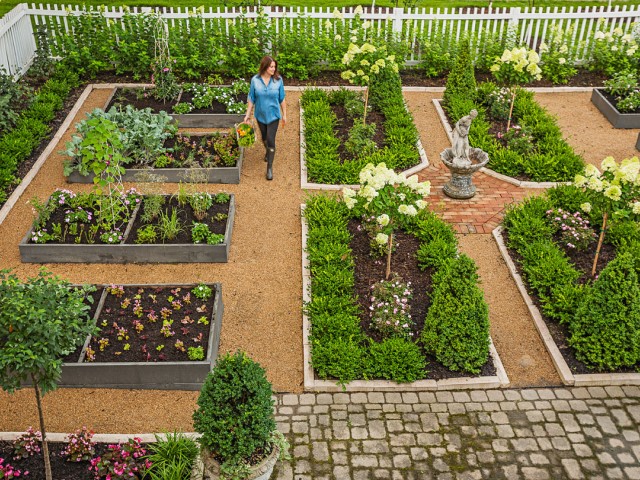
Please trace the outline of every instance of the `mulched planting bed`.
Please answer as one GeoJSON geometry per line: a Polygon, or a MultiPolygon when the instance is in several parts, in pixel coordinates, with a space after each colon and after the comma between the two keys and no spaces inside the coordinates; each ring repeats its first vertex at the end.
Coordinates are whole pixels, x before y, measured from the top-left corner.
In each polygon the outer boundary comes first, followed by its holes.
{"type": "MultiPolygon", "coordinates": [[[[155,169],[187,167],[191,168],[229,167],[236,167],[240,152],[235,135],[223,134],[195,135],[191,136],[187,134],[179,134],[165,141],[164,147],[172,150],[166,155],[170,160],[168,165],[160,167],[153,165],[155,169]]],[[[128,165],[127,168],[142,168],[138,165],[128,165]]]]}
{"type": "MultiPolygon", "coordinates": [[[[540,298],[528,286],[521,268],[521,257],[515,250],[508,248],[509,254],[514,262],[519,275],[523,278],[528,293],[538,310],[559,350],[572,373],[577,374],[592,374],[598,371],[589,368],[582,362],[576,358],[573,348],[568,345],[568,340],[570,336],[568,325],[560,324],[544,315],[540,298]]],[[[592,279],[590,274],[597,245],[597,239],[590,243],[588,249],[581,251],[570,249],[564,249],[570,261],[582,275],[577,281],[582,284],[592,279]]],[[[596,270],[596,276],[616,257],[616,249],[612,246],[603,242],[596,270]]],[[[638,373],[635,368],[622,368],[608,373],[638,373]]],[[[502,234],[506,245],[508,242],[508,232],[503,230],[502,234]]]]}
{"type": "Polygon", "coordinates": [[[204,301],[194,295],[191,287],[149,286],[128,286],[121,289],[108,287],[104,305],[97,320],[97,324],[101,331],[92,338],[89,347],[95,354],[94,358],[85,357],[84,362],[143,362],[188,361],[188,348],[203,347],[203,358],[207,357],[208,342],[215,292],[204,301]]]}
{"type": "MultiPolygon", "coordinates": [[[[208,225],[211,232],[224,235],[226,229],[227,217],[217,220],[213,217],[217,215],[223,216],[229,214],[229,202],[219,204],[215,202],[207,212],[206,217],[201,220],[197,219],[191,206],[187,204],[183,206],[179,205],[177,198],[171,197],[165,200],[162,210],[170,215],[175,209],[180,222],[183,227],[176,237],[172,239],[165,238],[164,240],[160,239],[157,243],[174,244],[190,244],[194,243],[191,236],[191,227],[193,222],[204,223],[208,225]]],[[[143,222],[139,213],[135,219],[129,235],[124,244],[134,244],[140,229],[147,225],[158,225],[160,219],[147,223],[143,222]]]]}
{"type": "MultiPolygon", "coordinates": [[[[341,163],[352,159],[354,156],[346,152],[344,145],[349,138],[349,131],[353,126],[355,121],[361,121],[361,118],[354,119],[349,116],[344,106],[340,104],[332,104],[331,107],[333,112],[339,120],[334,130],[335,136],[339,139],[341,143],[338,149],[341,161],[341,163]]],[[[372,139],[376,144],[378,149],[384,148],[385,144],[385,133],[384,124],[386,117],[380,112],[375,110],[368,113],[366,119],[367,125],[376,124],[376,130],[372,139]]]]}
{"type": "MultiPolygon", "coordinates": [[[[195,108],[188,113],[190,114],[228,114],[226,105],[214,99],[210,108],[195,108]]],[[[194,95],[189,92],[183,92],[180,97],[180,103],[191,103],[193,99],[194,95]]],[[[240,94],[235,96],[236,102],[247,103],[248,95],[246,94],[240,94]]]]}
{"type": "MultiPolygon", "coordinates": [[[[402,231],[397,231],[394,238],[395,248],[391,262],[391,272],[401,277],[403,282],[411,282],[412,298],[409,302],[411,309],[411,317],[414,322],[412,330],[414,340],[419,338],[424,326],[425,319],[431,303],[429,297],[432,287],[431,282],[432,270],[421,271],[419,267],[416,256],[420,243],[417,238],[402,231]]],[[[370,255],[371,249],[369,236],[359,220],[353,219],[349,221],[348,229],[352,236],[350,246],[355,264],[355,290],[361,310],[360,321],[361,327],[367,336],[377,341],[382,341],[381,335],[370,327],[369,311],[371,286],[385,278],[386,264],[386,256],[376,258],[370,255]]],[[[452,378],[470,377],[469,373],[450,370],[442,365],[431,355],[427,354],[422,350],[426,360],[425,378],[437,380],[452,378]]],[[[492,376],[496,374],[496,369],[490,356],[478,376],[492,376]]]]}
{"type": "Polygon", "coordinates": [[[117,88],[105,111],[108,111],[111,107],[116,106],[124,107],[127,105],[131,105],[137,109],[151,108],[154,113],[162,111],[171,112],[172,108],[177,102],[177,100],[163,102],[154,98],[151,92],[152,88],[117,88]]]}
{"type": "MultiPolygon", "coordinates": [[[[80,462],[69,462],[61,454],[65,447],[66,443],[56,442],[49,442],[50,460],[52,471],[52,476],[54,480],[92,480],[95,478],[89,470],[90,463],[88,461],[80,462]]],[[[4,458],[5,462],[22,471],[22,475],[18,478],[24,478],[27,480],[45,480],[43,453],[38,453],[25,459],[13,460],[12,447],[12,442],[0,441],[0,458],[4,458]],[[28,475],[24,475],[25,470],[29,472],[28,475]]],[[[107,451],[107,444],[100,443],[95,445],[96,456],[107,451]]]]}

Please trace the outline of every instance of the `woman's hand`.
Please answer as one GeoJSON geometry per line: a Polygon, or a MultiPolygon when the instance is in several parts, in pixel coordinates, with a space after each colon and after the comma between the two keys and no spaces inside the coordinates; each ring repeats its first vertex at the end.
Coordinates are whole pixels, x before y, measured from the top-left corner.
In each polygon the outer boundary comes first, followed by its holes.
{"type": "Polygon", "coordinates": [[[250,115],[251,114],[247,113],[244,118],[243,123],[248,123],[250,119],[250,115]]]}

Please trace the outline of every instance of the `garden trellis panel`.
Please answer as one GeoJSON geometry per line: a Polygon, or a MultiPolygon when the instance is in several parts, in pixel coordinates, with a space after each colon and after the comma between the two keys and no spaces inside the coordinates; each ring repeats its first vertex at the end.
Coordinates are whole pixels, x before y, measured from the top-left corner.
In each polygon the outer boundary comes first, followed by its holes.
{"type": "MultiPolygon", "coordinates": [[[[558,28],[571,31],[567,39],[576,49],[576,61],[588,58],[591,43],[600,18],[605,20],[604,29],[610,31],[618,27],[629,34],[640,17],[640,5],[608,7],[575,7],[491,8],[416,8],[412,9],[394,8],[365,8],[359,19],[371,22],[367,35],[399,41],[408,48],[407,65],[420,63],[425,45],[437,37],[443,37],[453,48],[464,34],[477,39],[491,36],[501,42],[512,41],[535,49],[550,36],[552,29],[558,28]]],[[[324,35],[337,32],[340,25],[347,31],[356,27],[356,12],[353,7],[343,8],[337,16],[332,7],[265,7],[261,9],[228,7],[220,8],[161,8],[154,10],[148,7],[91,7],[32,4],[28,9],[22,3],[2,20],[6,25],[8,17],[19,15],[31,17],[34,25],[47,25],[52,38],[54,55],[64,54],[64,47],[60,43],[61,36],[74,30],[68,17],[91,14],[93,27],[100,30],[126,32],[130,35],[139,34],[131,30],[144,28],[144,22],[131,19],[141,14],[159,13],[167,23],[172,37],[188,41],[192,29],[199,30],[201,39],[215,35],[228,35],[232,26],[239,28],[247,21],[262,21],[268,28],[269,35],[278,35],[284,32],[296,31],[305,35],[312,42],[324,35]]],[[[0,25],[0,40],[5,56],[15,55],[8,27],[0,25]]],[[[31,35],[28,44],[33,49],[33,32],[25,26],[19,27],[21,36],[31,35]]],[[[267,49],[276,38],[270,37],[259,43],[267,49]]],[[[13,61],[21,65],[22,71],[29,60],[21,57],[13,61]]],[[[473,54],[477,54],[483,40],[473,42],[473,54]]],[[[195,48],[211,48],[201,40],[195,48]]],[[[12,40],[19,47],[25,42],[12,40]]]]}
{"type": "Polygon", "coordinates": [[[36,49],[36,45],[31,23],[26,4],[20,4],[0,19],[0,70],[17,77],[21,76],[28,68],[33,60],[36,49]]]}

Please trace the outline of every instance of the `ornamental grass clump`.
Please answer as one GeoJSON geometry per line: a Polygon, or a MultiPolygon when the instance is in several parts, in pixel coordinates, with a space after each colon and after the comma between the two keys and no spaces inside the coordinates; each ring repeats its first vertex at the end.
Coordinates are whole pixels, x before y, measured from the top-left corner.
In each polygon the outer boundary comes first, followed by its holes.
{"type": "Polygon", "coordinates": [[[582,175],[575,175],[574,185],[585,190],[590,200],[584,206],[585,211],[590,211],[593,206],[603,213],[602,224],[596,252],[593,263],[591,275],[595,276],[597,263],[602,244],[604,240],[607,226],[607,222],[610,217],[615,220],[624,219],[640,220],[640,160],[636,157],[622,160],[619,164],[610,156],[604,159],[601,164],[602,173],[594,165],[587,165],[582,175]]]}
{"type": "Polygon", "coordinates": [[[382,162],[376,166],[370,163],[365,166],[359,174],[360,188],[357,192],[349,188],[343,188],[344,204],[358,216],[375,216],[380,229],[375,238],[376,242],[381,245],[386,245],[387,263],[385,279],[389,279],[391,272],[391,257],[393,250],[394,230],[404,225],[420,211],[426,209],[427,203],[423,198],[430,194],[430,181],[419,182],[416,174],[408,178],[403,173],[397,174],[382,162]]]}
{"type": "Polygon", "coordinates": [[[273,449],[279,449],[281,455],[286,454],[288,446],[282,435],[277,431],[273,412],[272,387],[266,377],[265,370],[243,352],[239,351],[234,354],[228,354],[218,359],[215,366],[206,378],[197,401],[198,409],[193,413],[194,430],[202,435],[199,441],[203,450],[203,456],[207,458],[211,457],[220,464],[221,478],[241,479],[246,477],[252,465],[270,455],[273,449]]]}

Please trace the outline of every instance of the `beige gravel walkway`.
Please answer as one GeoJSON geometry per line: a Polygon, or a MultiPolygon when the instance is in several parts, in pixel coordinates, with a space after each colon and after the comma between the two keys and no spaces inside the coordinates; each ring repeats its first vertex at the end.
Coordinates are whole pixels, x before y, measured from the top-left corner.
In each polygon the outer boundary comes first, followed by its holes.
{"type": "MultiPolygon", "coordinates": [[[[248,151],[240,185],[207,187],[210,192],[226,191],[236,193],[238,204],[229,264],[148,265],[102,265],[52,264],[45,267],[74,282],[157,283],[208,281],[222,281],[225,309],[220,351],[245,350],[265,367],[276,391],[300,392],[302,384],[300,228],[299,206],[305,195],[299,188],[299,92],[288,92],[289,125],[279,133],[274,182],[264,180],[264,165],[258,148],[248,151]]],[[[180,392],[62,389],[45,397],[47,421],[51,431],[68,431],[87,423],[100,432],[132,432],[180,429],[189,430],[197,392],[180,392]]],[[[485,234],[460,236],[462,249],[477,261],[490,310],[492,336],[514,386],[558,384],[558,380],[539,341],[527,313],[490,236],[485,234]]],[[[598,161],[609,153],[619,158],[632,150],[637,132],[613,131],[603,124],[601,116],[589,103],[587,94],[541,94],[541,102],[562,116],[559,122],[573,146],[589,145],[589,157],[598,161]],[[575,118],[583,119],[574,125],[575,118]]],[[[32,221],[28,199],[35,195],[45,197],[56,187],[65,185],[61,170],[62,155],[53,154],[0,228],[0,268],[12,267],[21,276],[36,274],[39,265],[20,264],[17,245],[32,221]]],[[[429,158],[437,168],[439,151],[449,145],[431,102],[432,94],[411,92],[405,94],[429,158]]],[[[37,421],[32,391],[26,390],[11,396],[0,392],[0,431],[22,430],[37,421]]],[[[98,91],[93,93],[80,115],[103,103],[108,92],[98,91]]],[[[165,191],[174,192],[175,185],[167,185],[165,191]]],[[[90,188],[73,185],[72,189],[90,188]]],[[[443,208],[437,201],[434,208],[443,208]]]]}

